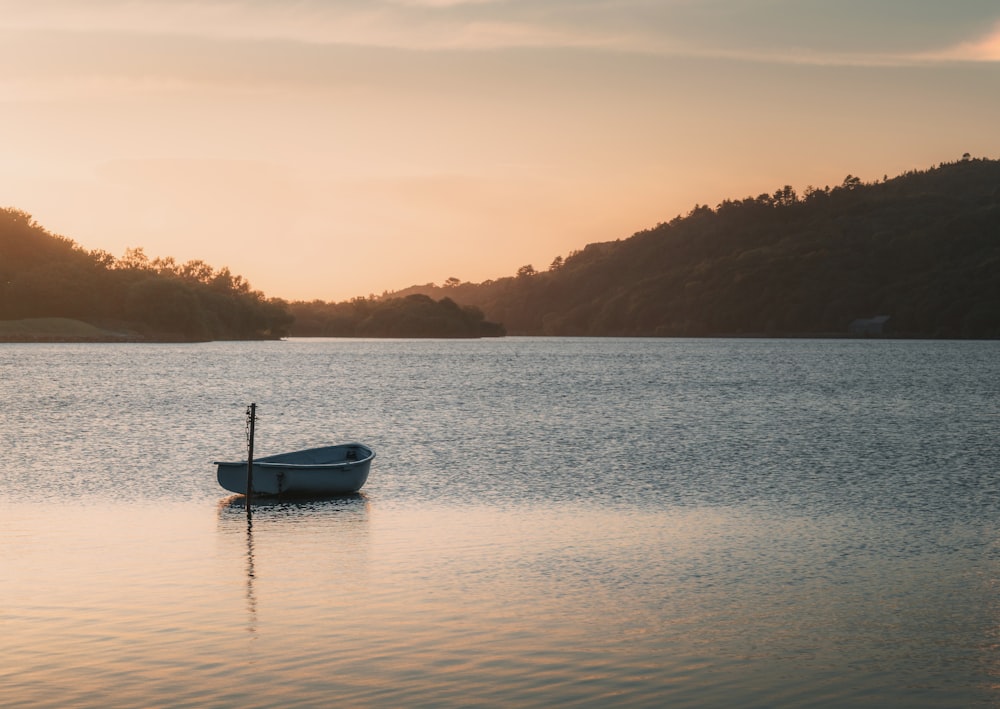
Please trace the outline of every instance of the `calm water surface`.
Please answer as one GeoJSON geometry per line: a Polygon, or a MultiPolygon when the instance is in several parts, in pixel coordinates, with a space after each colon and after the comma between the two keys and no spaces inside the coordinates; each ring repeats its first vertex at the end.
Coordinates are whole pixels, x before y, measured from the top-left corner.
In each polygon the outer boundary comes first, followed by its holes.
{"type": "Polygon", "coordinates": [[[1000,706],[1000,486],[1000,342],[532,339],[477,341],[315,341],[181,345],[0,345],[0,705],[145,707],[382,706],[1000,706]],[[368,486],[355,498],[261,504],[249,524],[240,498],[229,497],[215,482],[213,460],[245,457],[244,408],[258,402],[257,455],[353,439],[378,451],[368,486]]]}

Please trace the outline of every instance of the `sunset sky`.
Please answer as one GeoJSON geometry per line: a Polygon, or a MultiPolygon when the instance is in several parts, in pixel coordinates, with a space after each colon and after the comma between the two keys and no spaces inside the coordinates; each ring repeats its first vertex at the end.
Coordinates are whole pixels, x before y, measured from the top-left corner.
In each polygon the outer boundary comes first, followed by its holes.
{"type": "Polygon", "coordinates": [[[120,257],[127,247],[143,247],[147,254],[228,266],[269,297],[339,300],[453,278],[475,281],[508,276],[527,263],[540,270],[588,243],[623,238],[701,205],[792,187],[835,185],[850,173],[868,181],[962,157],[1000,157],[1000,3],[993,0],[4,0],[0,0],[0,205],[26,210],[48,230],[120,257]]]}

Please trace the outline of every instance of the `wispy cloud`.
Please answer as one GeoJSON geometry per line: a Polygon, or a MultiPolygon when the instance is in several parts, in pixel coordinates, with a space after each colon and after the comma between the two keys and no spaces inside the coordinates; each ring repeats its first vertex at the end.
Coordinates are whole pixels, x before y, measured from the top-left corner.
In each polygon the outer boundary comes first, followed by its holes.
{"type": "Polygon", "coordinates": [[[388,0],[389,3],[402,6],[440,8],[450,8],[460,6],[478,5],[495,4],[504,2],[506,0],[388,0]]]}
{"type": "Polygon", "coordinates": [[[981,37],[940,51],[927,53],[920,58],[931,60],[967,61],[972,62],[1000,62],[1000,22],[990,32],[981,37]]]}
{"type": "Polygon", "coordinates": [[[301,2],[290,6],[283,3],[240,0],[220,2],[210,0],[167,2],[163,0],[93,0],[84,4],[62,0],[37,0],[31,3],[5,3],[14,6],[5,11],[4,3],[0,0],[0,29],[104,34],[173,35],[204,38],[229,39],[285,40],[311,42],[357,42],[363,44],[395,13],[378,4],[301,2]]]}
{"type": "Polygon", "coordinates": [[[31,3],[0,0],[0,30],[171,36],[214,40],[271,41],[416,50],[494,50],[508,48],[587,48],[635,53],[725,58],[784,63],[874,65],[953,60],[991,62],[1000,58],[1000,6],[981,0],[954,0],[943,10],[940,3],[917,0],[837,0],[650,0],[311,0],[288,3],[275,0],[103,0],[35,0],[31,3]],[[982,27],[995,28],[983,36],[982,27]]]}

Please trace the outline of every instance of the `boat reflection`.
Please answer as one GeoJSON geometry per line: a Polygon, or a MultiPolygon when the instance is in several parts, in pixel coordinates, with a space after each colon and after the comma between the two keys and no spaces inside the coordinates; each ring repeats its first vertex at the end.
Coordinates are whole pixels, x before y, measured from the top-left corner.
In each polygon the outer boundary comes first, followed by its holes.
{"type": "MultiPolygon", "coordinates": [[[[273,520],[295,518],[301,518],[305,521],[335,515],[345,518],[362,516],[368,513],[369,501],[364,491],[347,495],[296,497],[254,497],[251,508],[254,515],[260,514],[263,519],[273,520]]],[[[220,520],[237,515],[246,515],[246,499],[244,495],[238,494],[221,499],[218,506],[220,520]]]]}
{"type": "MultiPolygon", "coordinates": [[[[350,495],[320,498],[258,498],[253,501],[252,516],[247,515],[244,496],[236,495],[220,500],[218,507],[218,528],[224,538],[242,541],[245,551],[245,598],[248,617],[248,630],[252,639],[256,639],[259,626],[258,583],[270,588],[261,572],[296,555],[314,550],[316,559],[337,557],[337,549],[348,556],[339,560],[340,569],[363,562],[367,545],[370,502],[364,492],[350,495]]],[[[322,562],[311,566],[321,577],[324,573],[322,562]]],[[[277,581],[271,578],[271,587],[277,581]]]]}

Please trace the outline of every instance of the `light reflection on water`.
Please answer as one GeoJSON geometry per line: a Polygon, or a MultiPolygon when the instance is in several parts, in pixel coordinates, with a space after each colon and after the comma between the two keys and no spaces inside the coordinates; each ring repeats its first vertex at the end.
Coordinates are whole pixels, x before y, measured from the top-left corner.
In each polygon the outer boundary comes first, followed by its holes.
{"type": "Polygon", "coordinates": [[[26,596],[6,597],[0,650],[6,659],[0,693],[28,705],[317,706],[335,695],[339,703],[367,705],[552,704],[654,706],[665,698],[680,706],[735,704],[751,706],[864,703],[915,706],[966,705],[988,698],[960,679],[972,665],[991,673],[991,647],[960,644],[997,620],[992,577],[966,553],[914,560],[893,553],[904,530],[876,529],[860,540],[850,519],[837,530],[807,518],[783,518],[706,508],[659,514],[582,506],[518,509],[385,506],[359,499],[260,507],[249,526],[241,505],[221,504],[213,530],[186,505],[89,507],[14,515],[11,526],[33,541],[5,564],[6,581],[26,596]]]}
{"type": "Polygon", "coordinates": [[[219,343],[197,346],[0,346],[3,404],[0,414],[0,539],[5,553],[0,590],[0,703],[32,706],[549,706],[965,706],[998,704],[996,469],[1000,355],[997,343],[572,341],[512,340],[476,343],[347,342],[219,343]],[[259,504],[249,525],[242,502],[216,487],[210,460],[241,454],[243,407],[251,397],[261,405],[261,453],[318,443],[326,435],[372,443],[379,455],[364,493],[351,498],[259,504]]]}

